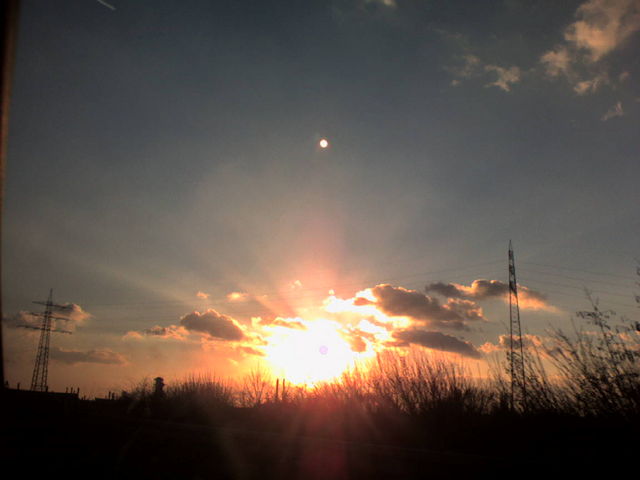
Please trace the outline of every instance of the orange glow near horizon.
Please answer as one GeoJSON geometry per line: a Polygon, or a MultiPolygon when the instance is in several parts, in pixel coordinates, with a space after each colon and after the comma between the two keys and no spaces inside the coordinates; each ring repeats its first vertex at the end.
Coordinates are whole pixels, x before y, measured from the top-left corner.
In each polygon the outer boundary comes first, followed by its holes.
{"type": "MultiPolygon", "coordinates": [[[[395,327],[406,327],[410,320],[404,318],[390,318],[378,310],[375,305],[354,305],[354,298],[342,299],[331,293],[322,303],[321,307],[298,308],[298,318],[283,319],[282,323],[265,326],[264,334],[268,344],[263,349],[272,374],[277,377],[283,377],[294,384],[312,386],[320,382],[339,380],[342,374],[354,367],[364,368],[365,360],[373,358],[380,349],[384,349],[384,344],[392,339],[391,334],[384,324],[395,327]],[[286,323],[297,323],[305,328],[287,328],[286,323]]],[[[376,300],[370,290],[363,290],[355,295],[372,300],[376,300]]]]}
{"type": "Polygon", "coordinates": [[[312,387],[318,383],[339,381],[343,374],[355,367],[366,370],[371,360],[381,351],[385,350],[393,340],[392,331],[398,328],[407,328],[411,321],[405,317],[390,317],[379,310],[375,304],[376,299],[370,288],[355,293],[352,297],[340,298],[332,291],[320,303],[312,298],[302,304],[288,305],[296,314],[286,318],[280,317],[263,322],[260,318],[251,319],[254,327],[259,329],[260,335],[264,342],[258,349],[265,354],[266,367],[274,378],[284,378],[293,384],[301,386],[312,387]],[[363,298],[369,300],[370,304],[355,304],[355,298],[363,298]]]}

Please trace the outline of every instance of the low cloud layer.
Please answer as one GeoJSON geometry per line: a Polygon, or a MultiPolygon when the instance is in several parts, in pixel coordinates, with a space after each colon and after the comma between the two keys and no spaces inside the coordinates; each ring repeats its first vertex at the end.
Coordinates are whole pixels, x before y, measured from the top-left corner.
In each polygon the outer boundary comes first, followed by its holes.
{"type": "Polygon", "coordinates": [[[166,326],[156,325],[141,331],[130,331],[125,334],[123,338],[131,340],[137,340],[147,337],[152,337],[182,341],[187,340],[190,334],[195,334],[213,339],[229,341],[238,341],[246,339],[244,328],[236,320],[229,316],[220,313],[213,309],[210,309],[202,313],[197,311],[187,314],[180,318],[179,325],[170,325],[166,326]]]}
{"type": "Polygon", "coordinates": [[[75,330],[75,328],[83,326],[87,320],[91,318],[91,314],[85,311],[80,305],[73,303],[65,304],[65,308],[54,311],[54,316],[66,318],[68,319],[63,321],[67,328],[67,330],[75,330]]]}
{"type": "Polygon", "coordinates": [[[203,313],[195,311],[180,318],[180,325],[190,332],[194,332],[203,333],[213,337],[225,340],[236,341],[242,340],[245,336],[243,330],[236,320],[226,315],[219,313],[211,308],[203,313]]]}

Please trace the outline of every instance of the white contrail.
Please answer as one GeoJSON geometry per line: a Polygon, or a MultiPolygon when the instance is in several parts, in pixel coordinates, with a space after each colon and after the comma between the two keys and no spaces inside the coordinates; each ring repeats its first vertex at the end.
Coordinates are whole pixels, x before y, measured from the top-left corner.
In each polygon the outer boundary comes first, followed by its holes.
{"type": "Polygon", "coordinates": [[[115,11],[117,9],[112,5],[103,0],[97,0],[97,2],[101,4],[110,9],[115,11]]]}

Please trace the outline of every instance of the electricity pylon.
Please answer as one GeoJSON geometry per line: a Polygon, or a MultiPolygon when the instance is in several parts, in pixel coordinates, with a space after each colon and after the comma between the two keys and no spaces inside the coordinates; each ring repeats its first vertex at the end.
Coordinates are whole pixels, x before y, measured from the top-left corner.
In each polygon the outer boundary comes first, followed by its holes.
{"type": "MultiPolygon", "coordinates": [[[[53,304],[53,291],[51,288],[47,302],[35,301],[33,303],[44,305],[45,309],[43,313],[39,313],[31,312],[32,315],[42,317],[42,322],[40,328],[24,325],[21,327],[28,328],[39,329],[41,333],[32,377],[31,388],[32,391],[40,391],[44,392],[48,391],[48,386],[47,382],[48,376],[48,366],[50,342],[50,337],[52,330],[52,321],[57,319],[62,320],[69,320],[69,318],[57,316],[53,315],[53,308],[65,310],[69,307],[66,305],[53,304]]],[[[55,329],[54,332],[67,333],[72,333],[69,331],[55,329]]]]}
{"type": "Polygon", "coordinates": [[[526,406],[526,381],[524,360],[523,341],[521,329],[516,275],[514,254],[511,240],[509,246],[508,258],[509,262],[509,294],[510,316],[510,334],[509,357],[509,371],[511,379],[511,409],[515,410],[517,402],[521,402],[522,406],[526,406]]]}

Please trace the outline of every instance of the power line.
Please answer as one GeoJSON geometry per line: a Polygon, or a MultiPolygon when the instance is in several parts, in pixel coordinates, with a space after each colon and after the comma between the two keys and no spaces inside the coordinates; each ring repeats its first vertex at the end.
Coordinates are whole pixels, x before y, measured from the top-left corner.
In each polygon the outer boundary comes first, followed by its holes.
{"type": "Polygon", "coordinates": [[[616,274],[603,272],[599,272],[587,270],[561,266],[557,265],[553,265],[543,264],[531,262],[525,262],[521,261],[520,264],[539,266],[544,267],[561,270],[566,270],[579,272],[603,276],[607,276],[625,279],[628,280],[638,280],[638,278],[616,274]]]}
{"type": "MultiPolygon", "coordinates": [[[[468,270],[499,263],[503,260],[493,260],[491,261],[445,269],[433,270],[390,277],[364,280],[356,282],[335,283],[308,288],[304,288],[304,293],[286,293],[274,290],[250,295],[254,297],[270,296],[282,299],[296,299],[324,294],[317,294],[313,293],[348,287],[361,287],[368,284],[373,285],[396,282],[416,277],[468,270]]],[[[143,306],[149,307],[154,306],[160,307],[167,306],[191,305],[193,303],[187,300],[165,301],[135,302],[89,303],[84,305],[92,307],[143,306]]],[[[576,281],[584,282],[585,284],[596,283],[619,287],[625,287],[629,285],[600,280],[569,276],[559,273],[546,272],[532,269],[525,269],[525,274],[529,272],[541,275],[554,276],[576,281]]],[[[519,262],[526,264],[562,270],[577,271],[590,274],[607,276],[626,279],[633,278],[608,273],[591,271],[529,262],[519,262]]],[[[424,278],[419,282],[424,282],[440,280],[439,278],[424,278]]],[[[227,300],[220,298],[208,300],[210,304],[227,300]]],[[[475,276],[489,277],[488,273],[495,273],[485,271],[483,275],[475,276]]],[[[553,283],[545,281],[548,285],[553,283]]],[[[608,292],[613,295],[620,295],[612,293],[608,292]]]]}
{"type": "MultiPolygon", "coordinates": [[[[580,290],[584,291],[584,287],[582,287],[560,283],[544,280],[544,284],[545,285],[551,285],[580,290]]],[[[619,297],[628,298],[632,295],[610,292],[602,290],[594,290],[594,291],[602,294],[606,294],[619,297]]],[[[542,283],[543,281],[539,281],[534,279],[533,283],[542,283]]],[[[532,283],[532,281],[526,282],[521,282],[521,284],[527,283],[528,284],[532,283]]]]}
{"type": "MultiPolygon", "coordinates": [[[[285,294],[279,291],[269,291],[250,295],[254,297],[271,296],[276,296],[280,298],[298,298],[304,295],[312,295],[312,292],[326,292],[333,289],[348,287],[361,287],[367,284],[381,284],[393,282],[404,279],[409,278],[450,272],[467,270],[483,266],[495,264],[503,261],[499,260],[495,260],[466,266],[408,274],[400,276],[388,277],[382,280],[378,278],[375,280],[370,279],[356,282],[338,283],[329,284],[324,286],[318,286],[310,288],[303,288],[305,293],[299,294],[285,294]]],[[[102,303],[98,304],[94,303],[88,303],[84,306],[91,307],[114,306],[132,306],[161,305],[177,305],[189,304],[189,301],[152,301],[148,302],[124,302],[102,303]]],[[[436,278],[426,278],[419,281],[424,282],[436,280],[436,278]]]]}
{"type": "MultiPolygon", "coordinates": [[[[439,280],[440,278],[425,278],[424,277],[448,273],[458,272],[457,276],[463,275],[468,277],[471,273],[465,273],[477,268],[502,263],[501,259],[445,269],[433,270],[392,277],[388,277],[384,280],[334,283],[329,285],[306,288],[297,293],[276,291],[250,295],[255,300],[262,296],[271,297],[272,301],[294,302],[298,300],[321,298],[326,298],[330,289],[337,289],[352,286],[364,288],[363,285],[370,284],[396,283],[400,280],[419,277],[423,279],[410,282],[402,282],[405,287],[410,288],[414,284],[420,284],[426,282],[439,280]]],[[[223,309],[230,310],[235,314],[260,314],[259,312],[274,312],[268,305],[239,307],[238,304],[229,304],[225,298],[211,299],[204,302],[185,300],[179,301],[163,300],[144,302],[117,302],[101,304],[85,304],[91,308],[110,307],[142,307],[146,309],[179,307],[183,306],[189,309],[198,308],[209,308],[224,302],[223,309]]],[[[576,281],[592,282],[616,286],[623,286],[619,283],[573,277],[557,273],[543,272],[537,270],[525,269],[526,280],[521,285],[542,285],[543,288],[550,285],[572,289],[581,289],[582,287],[543,280],[529,279],[528,273],[547,276],[554,276],[576,281]]],[[[133,315],[132,320],[154,319],[162,322],[166,316],[148,315],[133,315]]],[[[484,270],[483,275],[472,274],[476,277],[493,278],[496,269],[484,270]]],[[[621,276],[583,270],[565,268],[569,270],[581,271],[592,274],[599,274],[627,278],[621,276]]],[[[584,296],[565,293],[554,290],[554,294],[579,298],[584,296]]],[[[559,269],[564,268],[530,262],[521,262],[539,266],[559,269]]],[[[622,294],[604,291],[599,293],[621,297],[626,297],[622,294]]],[[[615,305],[630,308],[634,306],[617,302],[607,302],[615,305]]],[[[169,320],[176,320],[173,315],[169,320]]],[[[415,290],[422,290],[416,286],[415,290]]]]}
{"type": "MultiPolygon", "coordinates": [[[[557,291],[553,291],[552,295],[558,295],[572,297],[577,298],[581,298],[586,300],[586,297],[584,295],[580,295],[563,292],[557,291]]],[[[631,305],[613,301],[607,301],[608,304],[624,307],[629,308],[635,308],[638,306],[636,305],[631,305]]]]}
{"type": "Polygon", "coordinates": [[[628,287],[630,284],[624,284],[612,282],[601,280],[588,279],[580,277],[574,277],[561,274],[558,273],[544,272],[537,270],[525,269],[525,272],[530,272],[542,275],[558,277],[576,281],[587,283],[596,283],[619,287],[628,287]]]}

